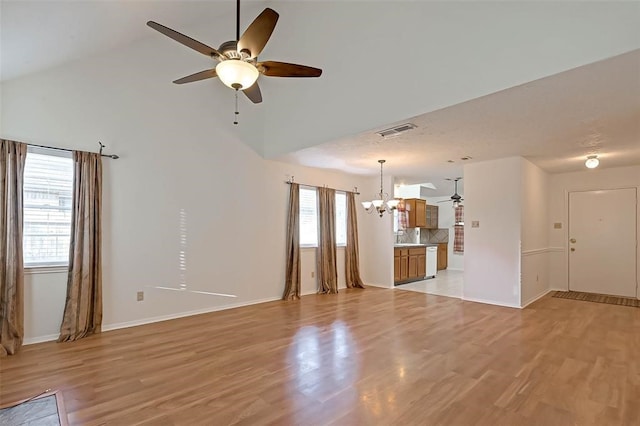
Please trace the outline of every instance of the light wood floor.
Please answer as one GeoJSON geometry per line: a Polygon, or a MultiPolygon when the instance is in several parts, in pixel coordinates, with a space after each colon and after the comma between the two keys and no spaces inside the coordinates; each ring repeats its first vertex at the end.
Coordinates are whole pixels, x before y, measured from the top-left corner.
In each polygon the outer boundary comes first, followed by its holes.
{"type": "Polygon", "coordinates": [[[71,425],[287,425],[292,424],[309,425],[636,425],[640,424],[640,309],[546,297],[521,311],[412,292],[370,288],[363,291],[344,291],[337,295],[307,296],[299,302],[275,302],[110,332],[73,343],[46,343],[24,347],[19,355],[0,360],[0,402],[22,399],[49,388],[62,390],[71,425]]]}

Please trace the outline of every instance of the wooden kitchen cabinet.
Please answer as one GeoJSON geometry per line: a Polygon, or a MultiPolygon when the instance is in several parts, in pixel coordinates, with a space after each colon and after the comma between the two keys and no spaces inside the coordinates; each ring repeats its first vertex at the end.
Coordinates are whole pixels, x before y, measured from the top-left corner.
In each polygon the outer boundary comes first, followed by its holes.
{"type": "Polygon", "coordinates": [[[418,277],[425,277],[426,275],[426,254],[424,255],[418,255],[418,260],[417,258],[418,265],[418,269],[417,273],[418,277]]]}
{"type": "Polygon", "coordinates": [[[400,268],[401,268],[400,264],[400,260],[401,258],[399,249],[395,249],[394,252],[394,282],[396,282],[400,281],[400,268]]]}
{"type": "Polygon", "coordinates": [[[430,229],[438,229],[438,206],[425,205],[426,213],[425,228],[430,229]]]}
{"type": "Polygon", "coordinates": [[[439,243],[438,245],[437,258],[437,270],[442,270],[447,269],[448,265],[448,244],[446,243],[439,243]]]}
{"type": "Polygon", "coordinates": [[[411,248],[403,247],[396,247],[394,250],[394,283],[407,282],[423,279],[426,274],[426,247],[415,247],[411,248]]]}
{"type": "Polygon", "coordinates": [[[415,199],[404,199],[405,204],[409,209],[409,219],[408,228],[422,228],[427,227],[427,209],[426,200],[413,198],[415,199]]]}

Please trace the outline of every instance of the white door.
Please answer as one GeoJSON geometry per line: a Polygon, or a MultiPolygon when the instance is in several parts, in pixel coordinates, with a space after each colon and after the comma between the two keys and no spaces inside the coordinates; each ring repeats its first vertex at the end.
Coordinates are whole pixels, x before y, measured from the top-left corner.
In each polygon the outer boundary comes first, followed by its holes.
{"type": "Polygon", "coordinates": [[[637,196],[635,188],[574,192],[569,192],[569,290],[630,297],[637,297],[636,266],[637,260],[636,247],[637,196]]]}

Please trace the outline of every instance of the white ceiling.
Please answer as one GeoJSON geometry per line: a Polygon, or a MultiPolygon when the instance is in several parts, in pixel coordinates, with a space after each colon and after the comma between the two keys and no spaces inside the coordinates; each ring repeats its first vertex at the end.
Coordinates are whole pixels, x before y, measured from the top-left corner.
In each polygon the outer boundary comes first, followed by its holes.
{"type": "MultiPolygon", "coordinates": [[[[595,149],[602,156],[602,167],[640,163],[638,148],[640,84],[639,51],[611,57],[640,47],[640,5],[627,3],[517,2],[337,2],[301,1],[281,3],[243,0],[241,24],[243,28],[268,4],[282,15],[264,58],[304,63],[325,69],[321,79],[269,79],[260,84],[266,101],[255,110],[263,114],[264,126],[249,124],[241,130],[254,138],[246,143],[266,156],[317,167],[371,175],[379,173],[377,159],[386,158],[385,171],[408,183],[432,182],[444,189],[433,196],[450,194],[451,185],[441,179],[462,175],[461,156],[473,156],[472,162],[521,154],[550,172],[580,170],[585,155],[595,149]],[[372,132],[401,122],[403,116],[416,123],[418,128],[395,139],[383,140],[372,132]],[[363,76],[361,64],[372,64],[363,76]],[[399,68],[390,57],[402,58],[399,68]],[[396,83],[405,80],[412,84],[408,87],[396,83]],[[609,59],[572,69],[605,58],[609,59]]],[[[141,39],[154,37],[166,47],[168,61],[176,51],[196,62],[198,58],[143,25],[153,19],[211,45],[234,33],[235,2],[231,0],[197,1],[84,1],[0,1],[0,80],[7,80],[112,51],[141,39]]],[[[180,59],[185,75],[197,70],[180,59]]]]}
{"type": "Polygon", "coordinates": [[[571,70],[436,111],[393,123],[389,123],[355,136],[315,146],[284,156],[283,160],[315,167],[338,169],[353,173],[371,175],[379,172],[378,159],[386,159],[385,172],[395,176],[397,182],[413,183],[432,182],[444,190],[434,191],[434,196],[448,194],[453,186],[443,181],[444,177],[462,176],[463,156],[473,157],[468,162],[483,161],[512,156],[523,156],[550,173],[584,170],[584,161],[587,154],[597,153],[601,159],[601,167],[613,167],[640,164],[640,49],[629,53],[571,70]],[[375,132],[404,122],[411,122],[419,127],[391,138],[382,138],[375,132]]]}

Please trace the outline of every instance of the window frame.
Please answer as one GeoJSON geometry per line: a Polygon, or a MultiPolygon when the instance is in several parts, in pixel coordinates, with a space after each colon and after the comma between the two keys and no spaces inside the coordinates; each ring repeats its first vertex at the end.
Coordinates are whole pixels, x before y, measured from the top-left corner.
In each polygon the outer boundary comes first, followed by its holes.
{"type": "MultiPolygon", "coordinates": [[[[38,273],[42,273],[59,272],[68,270],[69,260],[68,255],[65,261],[53,261],[27,262],[25,250],[26,245],[24,233],[26,229],[25,212],[26,208],[34,208],[27,206],[25,202],[26,198],[24,195],[24,186],[23,189],[23,267],[26,272],[31,274],[38,273]]],[[[72,213],[73,207],[73,181],[74,177],[73,162],[73,156],[71,151],[40,147],[29,145],[27,149],[27,162],[29,154],[35,154],[70,159],[72,164],[71,173],[71,205],[68,210],[72,213]]],[[[69,221],[69,240],[72,235],[71,224],[72,220],[69,221]]],[[[26,163],[25,165],[25,179],[26,177],[26,163]]]]}
{"type": "MultiPolygon", "coordinates": [[[[346,191],[336,191],[335,194],[336,199],[335,200],[335,233],[336,248],[345,248],[347,244],[348,207],[347,202],[346,191]],[[344,197],[344,242],[338,242],[338,204],[337,200],[339,194],[344,197]]],[[[319,219],[319,200],[317,187],[313,186],[301,185],[299,187],[299,193],[303,190],[314,192],[315,200],[316,234],[316,243],[302,243],[302,221],[300,220],[299,228],[300,232],[300,239],[299,248],[304,249],[318,248],[319,226],[320,228],[319,219]]],[[[302,205],[300,202],[299,215],[302,205]]],[[[299,200],[303,199],[300,195],[299,200]]]]}

